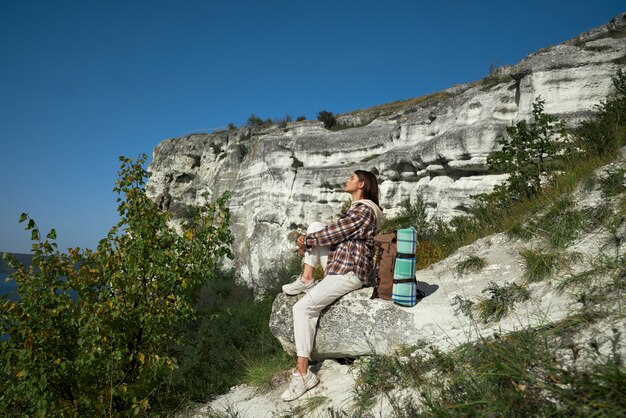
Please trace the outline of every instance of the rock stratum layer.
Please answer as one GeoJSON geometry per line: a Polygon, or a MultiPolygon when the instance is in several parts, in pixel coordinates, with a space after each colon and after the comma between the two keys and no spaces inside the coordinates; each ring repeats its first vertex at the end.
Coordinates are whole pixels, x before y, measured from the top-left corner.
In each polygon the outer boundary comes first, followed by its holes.
{"type": "Polygon", "coordinates": [[[472,195],[487,192],[504,179],[506,175],[489,173],[486,164],[487,156],[499,147],[497,141],[511,124],[531,117],[533,101],[540,95],[545,101],[545,111],[574,124],[590,115],[594,107],[611,92],[613,75],[626,65],[626,14],[621,14],[609,23],[561,44],[547,48],[530,55],[516,65],[499,68],[480,81],[461,85],[427,96],[340,115],[336,118],[343,129],[330,131],[317,121],[293,122],[262,127],[248,127],[208,134],[195,134],[163,141],[154,149],[147,192],[161,207],[181,217],[185,206],[201,205],[225,191],[233,193],[230,204],[236,268],[243,282],[258,290],[264,288],[263,271],[274,266],[294,250],[293,237],[311,221],[329,222],[335,218],[347,197],[342,190],[343,181],[353,171],[360,168],[378,172],[381,189],[381,203],[388,215],[393,215],[402,201],[421,195],[428,206],[429,215],[447,219],[469,211],[472,195]]]}

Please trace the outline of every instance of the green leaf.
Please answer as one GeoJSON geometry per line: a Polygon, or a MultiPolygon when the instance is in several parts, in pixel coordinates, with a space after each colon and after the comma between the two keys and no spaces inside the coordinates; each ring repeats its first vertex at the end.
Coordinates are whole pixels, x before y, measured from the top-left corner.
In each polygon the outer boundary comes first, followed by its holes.
{"type": "Polygon", "coordinates": [[[31,240],[34,241],[38,241],[40,238],[39,231],[35,229],[31,233],[31,240]]]}
{"type": "Polygon", "coordinates": [[[36,225],[34,220],[32,219],[30,219],[25,229],[28,230],[33,229],[36,225]]]}
{"type": "Polygon", "coordinates": [[[25,221],[28,217],[28,214],[27,213],[23,213],[20,215],[19,222],[21,223],[25,221]]]}
{"type": "Polygon", "coordinates": [[[55,229],[51,229],[47,236],[47,239],[55,239],[57,238],[56,231],[55,229]]]}

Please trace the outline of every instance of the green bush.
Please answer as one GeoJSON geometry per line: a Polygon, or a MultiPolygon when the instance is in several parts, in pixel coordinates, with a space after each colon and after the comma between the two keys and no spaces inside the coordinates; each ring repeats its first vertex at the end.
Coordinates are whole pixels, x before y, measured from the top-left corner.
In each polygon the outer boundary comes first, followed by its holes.
{"type": "Polygon", "coordinates": [[[598,155],[605,153],[610,153],[622,146],[626,140],[626,133],[624,128],[626,124],[626,74],[620,69],[616,75],[612,78],[615,90],[615,94],[600,103],[595,109],[597,112],[593,119],[582,122],[579,127],[575,130],[576,136],[579,137],[581,145],[589,154],[598,155]]]}
{"type": "Polygon", "coordinates": [[[0,322],[5,339],[0,342],[0,361],[2,365],[0,384],[0,410],[10,416],[76,416],[135,415],[146,413],[157,400],[156,388],[170,377],[179,365],[173,350],[186,342],[185,326],[196,317],[193,301],[195,292],[205,283],[221,258],[230,255],[229,211],[226,206],[228,195],[224,195],[206,207],[198,209],[193,219],[182,223],[182,236],[167,226],[168,215],[160,211],[155,203],[146,196],[144,188],[147,174],[142,165],[146,159],[144,155],[135,161],[124,157],[114,191],[119,194],[119,222],[98,245],[96,250],[69,249],[67,254],[57,251],[56,232],[52,229],[44,241],[35,222],[24,213],[19,221],[26,222],[33,241],[33,268],[26,269],[17,261],[8,257],[19,292],[19,300],[0,302],[0,322]]]}
{"type": "Polygon", "coordinates": [[[416,230],[417,234],[418,240],[423,240],[429,237],[431,233],[430,223],[427,220],[426,205],[421,195],[417,195],[415,202],[412,204],[408,198],[401,203],[401,210],[398,216],[387,220],[384,225],[384,231],[391,231],[397,229],[412,227],[416,230]]]}
{"type": "Polygon", "coordinates": [[[292,120],[292,116],[288,114],[287,113],[284,117],[274,120],[274,123],[277,123],[280,128],[285,128],[292,120]]]}
{"type": "Polygon", "coordinates": [[[248,117],[247,121],[247,125],[252,127],[253,126],[262,126],[264,121],[259,117],[255,114],[253,113],[248,117]]]}
{"type": "Polygon", "coordinates": [[[274,122],[271,118],[263,119],[258,116],[254,113],[252,113],[248,118],[247,122],[247,126],[254,127],[261,127],[270,125],[274,122]]]}
{"type": "Polygon", "coordinates": [[[293,363],[293,359],[285,353],[277,340],[270,332],[268,320],[271,312],[273,300],[281,285],[288,281],[295,267],[288,267],[275,271],[263,272],[270,277],[272,288],[266,291],[265,297],[255,301],[253,293],[249,288],[235,283],[234,272],[220,272],[198,292],[196,306],[198,313],[196,320],[187,329],[189,342],[179,349],[179,366],[172,377],[159,386],[160,410],[167,411],[174,411],[180,406],[191,402],[200,403],[208,402],[214,396],[228,391],[230,387],[243,382],[259,386],[267,385],[276,371],[287,370],[293,363]]]}
{"type": "Polygon", "coordinates": [[[323,110],[317,113],[317,120],[323,122],[324,126],[326,129],[330,129],[337,125],[337,121],[336,118],[333,113],[325,110],[323,110]]]}

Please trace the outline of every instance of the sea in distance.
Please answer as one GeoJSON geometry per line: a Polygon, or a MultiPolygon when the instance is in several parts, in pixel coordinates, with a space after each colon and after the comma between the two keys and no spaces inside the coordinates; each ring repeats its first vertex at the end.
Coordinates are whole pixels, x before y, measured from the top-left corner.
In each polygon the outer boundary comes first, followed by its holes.
{"type": "Polygon", "coordinates": [[[0,273],[0,295],[3,295],[8,293],[13,292],[16,290],[16,285],[14,281],[12,280],[7,282],[6,280],[9,276],[9,274],[0,273]]]}
{"type": "MultiPolygon", "coordinates": [[[[16,292],[17,288],[16,284],[14,280],[5,280],[11,275],[11,271],[6,263],[0,257],[0,296],[10,294],[16,292]]],[[[30,265],[32,256],[29,254],[11,254],[16,258],[23,264],[26,266],[30,265]]],[[[0,251],[0,255],[2,254],[0,251]]]]}

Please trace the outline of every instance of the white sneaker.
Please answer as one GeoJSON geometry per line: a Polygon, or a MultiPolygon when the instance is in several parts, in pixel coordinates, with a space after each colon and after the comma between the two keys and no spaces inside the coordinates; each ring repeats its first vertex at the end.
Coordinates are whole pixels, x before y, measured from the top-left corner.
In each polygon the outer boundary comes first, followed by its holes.
{"type": "Polygon", "coordinates": [[[282,286],[282,291],[288,295],[297,295],[301,293],[305,293],[312,288],[315,284],[315,280],[312,279],[308,284],[304,284],[301,280],[300,276],[294,276],[291,278],[296,278],[293,282],[282,286]]]}
{"type": "Polygon", "coordinates": [[[296,399],[303,395],[306,392],[316,386],[319,382],[319,378],[313,373],[309,370],[307,374],[303,376],[297,371],[292,374],[292,378],[290,383],[288,387],[281,396],[282,401],[291,401],[296,399]]]}

